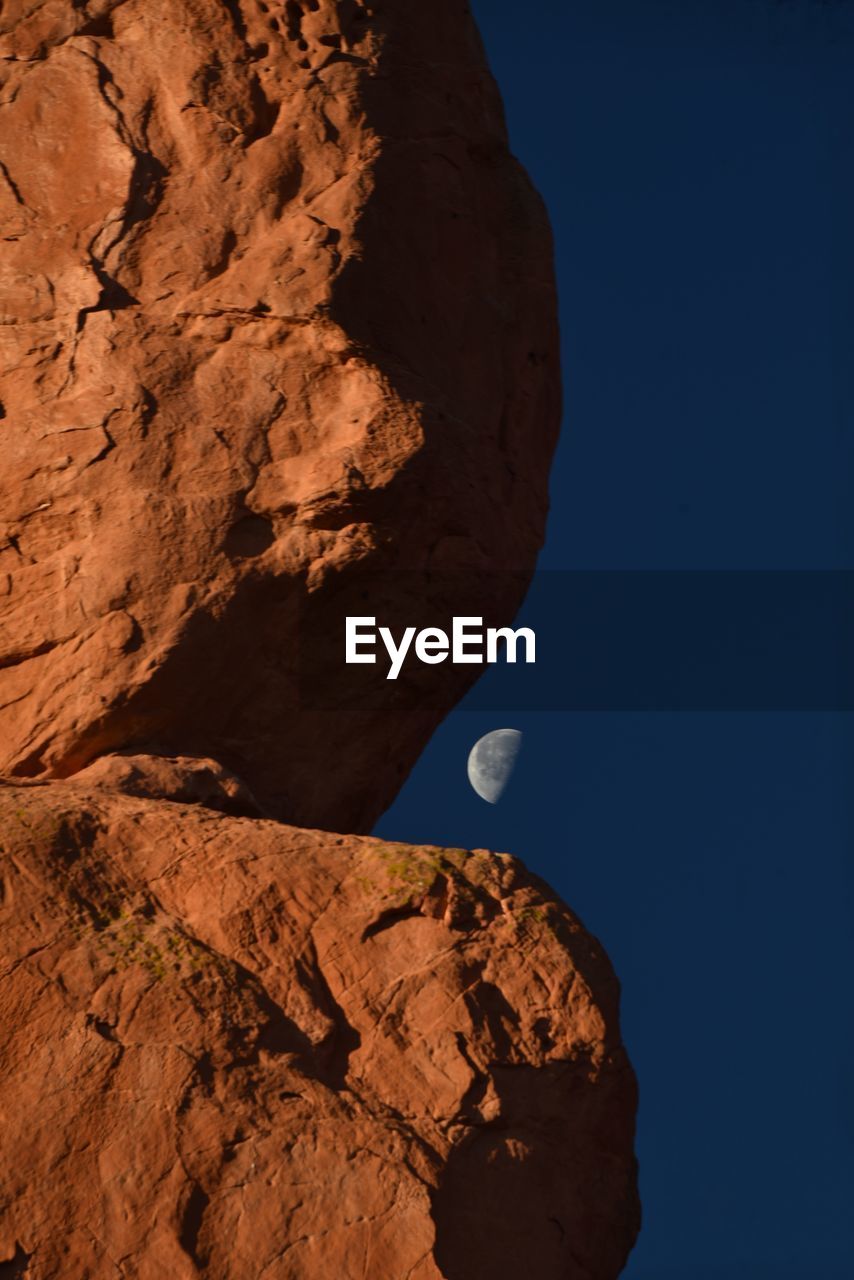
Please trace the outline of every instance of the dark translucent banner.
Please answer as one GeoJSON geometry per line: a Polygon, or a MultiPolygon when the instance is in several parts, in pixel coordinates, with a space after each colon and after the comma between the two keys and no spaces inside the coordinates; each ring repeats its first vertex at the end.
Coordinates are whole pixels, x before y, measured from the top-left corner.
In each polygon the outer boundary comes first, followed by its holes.
{"type": "MultiPolygon", "coordinates": [[[[335,607],[324,615],[322,644],[307,617],[308,635],[300,657],[301,697],[314,705],[373,708],[406,695],[429,698],[432,690],[476,680],[462,704],[471,710],[697,711],[854,710],[854,572],[680,572],[576,572],[537,573],[512,626],[535,633],[535,662],[524,661],[529,644],[519,637],[516,663],[508,663],[500,641],[495,663],[453,665],[453,617],[482,617],[485,657],[488,627],[502,624],[509,600],[521,597],[522,585],[514,575],[437,575],[395,572],[348,581],[335,607]],[[358,624],[359,655],[375,655],[376,662],[346,664],[347,616],[375,620],[358,624]],[[436,631],[448,635],[447,655],[439,659],[444,649],[436,631]],[[400,656],[408,628],[413,628],[405,654],[400,656]],[[385,627],[390,648],[379,633],[385,627]]],[[[468,642],[464,656],[478,652],[477,643],[468,642]]],[[[477,635],[478,627],[468,622],[466,636],[477,635]]]]}

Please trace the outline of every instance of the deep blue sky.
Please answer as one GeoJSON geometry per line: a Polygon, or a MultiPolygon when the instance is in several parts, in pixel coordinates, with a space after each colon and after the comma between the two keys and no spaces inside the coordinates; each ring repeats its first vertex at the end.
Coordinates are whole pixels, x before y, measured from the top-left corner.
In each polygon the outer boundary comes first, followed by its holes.
{"type": "MultiPolygon", "coordinates": [[[[527,10],[515,0],[476,0],[474,7],[505,101],[513,146],[546,199],[555,229],[567,412],[552,485],[553,510],[541,567],[552,569],[854,569],[854,364],[854,4],[841,0],[544,0],[527,10]]],[[[854,747],[853,717],[828,713],[477,713],[461,707],[442,725],[377,833],[392,838],[513,851],[552,883],[606,945],[623,983],[623,1029],[642,1088],[638,1141],[645,1223],[626,1275],[631,1280],[848,1280],[854,1248],[854,1043],[851,990],[854,973],[854,816],[850,797],[854,747]],[[494,808],[477,799],[464,778],[467,749],[482,732],[507,723],[526,731],[520,766],[503,801],[494,808]]]]}

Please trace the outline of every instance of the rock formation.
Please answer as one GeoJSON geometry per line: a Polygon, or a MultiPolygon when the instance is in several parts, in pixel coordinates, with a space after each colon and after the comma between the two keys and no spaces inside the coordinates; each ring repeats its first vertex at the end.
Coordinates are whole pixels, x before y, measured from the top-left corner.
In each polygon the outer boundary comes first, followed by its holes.
{"type": "Polygon", "coordinates": [[[343,660],[342,610],[382,606],[384,621],[439,625],[454,611],[507,624],[521,600],[542,536],[559,410],[557,341],[549,227],[539,200],[508,150],[500,102],[464,0],[8,0],[0,9],[0,207],[5,228],[2,255],[3,468],[0,472],[0,771],[19,778],[69,777],[106,751],[211,756],[241,777],[270,814],[301,824],[364,832],[389,803],[433,729],[477,673],[471,666],[419,673],[353,703],[343,660]]]}
{"type": "Polygon", "coordinates": [[[616,982],[602,950],[551,892],[508,855],[383,844],[364,833],[393,797],[430,733],[478,672],[473,666],[413,667],[392,684],[344,667],[344,614],[376,614],[383,625],[443,626],[453,613],[506,625],[522,599],[542,537],[559,408],[557,342],[549,228],[538,199],[508,151],[501,107],[464,0],[8,0],[0,5],[1,466],[0,473],[0,977],[0,1278],[18,1280],[615,1280],[638,1229],[632,1131],[635,1084],[618,1036],[616,982]]]}
{"type": "Polygon", "coordinates": [[[568,909],[511,856],[384,844],[125,794],[84,778],[0,788],[0,1274],[35,1280],[182,1280],[199,1275],[218,1280],[611,1280],[618,1275],[638,1225],[632,1140],[634,1084],[617,1031],[617,986],[607,959],[568,909]]]}

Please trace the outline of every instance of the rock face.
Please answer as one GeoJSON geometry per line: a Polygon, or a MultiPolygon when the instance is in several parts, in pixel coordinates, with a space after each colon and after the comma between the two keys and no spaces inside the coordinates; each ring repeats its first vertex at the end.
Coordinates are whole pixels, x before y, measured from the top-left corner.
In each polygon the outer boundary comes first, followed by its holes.
{"type": "Polygon", "coordinates": [[[547,473],[559,415],[557,342],[549,228],[538,198],[508,151],[501,106],[463,0],[8,0],[0,13],[0,203],[5,228],[2,257],[3,466],[0,476],[0,771],[21,778],[67,778],[107,751],[212,757],[241,777],[270,814],[294,822],[339,830],[367,830],[395,793],[430,733],[477,672],[470,667],[431,668],[379,691],[369,705],[350,705],[339,613],[381,611],[389,626],[463,613],[507,623],[517,608],[543,535],[547,473]],[[380,595],[365,588],[370,573],[384,583],[380,595]]]}
{"type": "Polygon", "coordinates": [[[32,1280],[100,1279],[335,1280],[614,1280],[638,1227],[632,1144],[634,1082],[617,1034],[617,985],[603,952],[564,905],[510,856],[384,844],[367,837],[343,837],[127,794],[85,779],[0,787],[0,1273],[32,1280]]]}
{"type": "Polygon", "coordinates": [[[384,626],[444,626],[452,613],[509,623],[523,595],[542,537],[560,399],[550,233],[539,201],[508,151],[500,104],[463,0],[9,0],[0,6],[0,207],[3,217],[0,440],[0,1071],[0,1276],[18,1280],[615,1280],[637,1231],[632,1073],[618,1038],[616,981],[599,946],[549,890],[507,855],[393,845],[329,830],[365,831],[394,795],[429,734],[477,673],[476,666],[423,667],[357,686],[343,660],[343,615],[375,615],[384,626]]]}

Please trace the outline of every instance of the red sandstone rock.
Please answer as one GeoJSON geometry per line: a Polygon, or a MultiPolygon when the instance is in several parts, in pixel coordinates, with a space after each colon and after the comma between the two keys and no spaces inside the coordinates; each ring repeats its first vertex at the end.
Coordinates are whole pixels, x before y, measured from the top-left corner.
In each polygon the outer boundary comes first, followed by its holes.
{"type": "Polygon", "coordinates": [[[614,1280],[638,1227],[632,1137],[635,1088],[617,1030],[617,984],[602,950],[565,906],[510,856],[385,844],[367,837],[343,837],[90,787],[83,781],[0,787],[0,1256],[27,1280],[164,1280],[366,1280],[614,1280]]]}
{"type": "Polygon", "coordinates": [[[497,96],[463,0],[41,0],[10,0],[0,7],[0,167],[3,463],[0,492],[0,769],[20,779],[67,779],[0,786],[0,1274],[30,1280],[519,1280],[613,1280],[637,1231],[631,1072],[618,1038],[616,981],[598,945],[545,887],[507,855],[418,848],[282,825],[266,818],[364,830],[392,797],[426,738],[471,679],[472,668],[427,668],[360,698],[344,677],[342,613],[376,611],[387,624],[441,625],[453,611],[506,623],[519,602],[543,534],[547,471],[558,419],[556,332],[549,231],[537,197],[509,155],[497,96]]]}
{"type": "Polygon", "coordinates": [[[508,151],[500,104],[464,0],[44,0],[9,0],[0,12],[0,205],[6,231],[2,251],[3,466],[0,470],[0,771],[20,777],[68,777],[105,752],[212,757],[242,777],[269,813],[308,825],[364,831],[391,800],[431,731],[472,679],[472,667],[422,668],[358,706],[349,697],[339,613],[377,607],[386,621],[440,624],[453,611],[507,623],[519,603],[543,534],[548,466],[558,422],[558,358],[549,228],[538,198],[508,151]]]}

